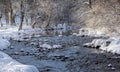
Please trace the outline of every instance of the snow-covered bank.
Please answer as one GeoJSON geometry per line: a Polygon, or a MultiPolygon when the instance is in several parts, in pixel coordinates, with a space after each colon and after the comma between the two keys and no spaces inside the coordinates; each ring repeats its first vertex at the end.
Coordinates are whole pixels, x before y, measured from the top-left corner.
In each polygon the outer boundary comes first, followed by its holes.
{"type": "Polygon", "coordinates": [[[120,40],[111,40],[111,41],[103,43],[103,45],[101,45],[100,49],[104,50],[108,52],[110,52],[116,54],[120,54],[120,40]]]}
{"type": "Polygon", "coordinates": [[[10,46],[10,42],[6,39],[4,39],[0,38],[0,50],[3,50],[9,47],[10,46]]]}
{"type": "Polygon", "coordinates": [[[98,48],[105,51],[110,52],[114,54],[120,54],[120,40],[110,39],[94,39],[91,43],[87,43],[83,45],[86,47],[98,48]]]}
{"type": "Polygon", "coordinates": [[[33,36],[33,35],[36,36],[41,36],[38,34],[44,33],[43,29],[38,28],[32,29],[31,26],[25,26],[27,25],[23,26],[23,29],[19,31],[18,30],[18,26],[9,26],[1,27],[0,30],[0,37],[7,39],[11,39],[11,38],[15,40],[25,40],[26,39],[27,40],[33,36]]]}
{"type": "Polygon", "coordinates": [[[102,31],[96,30],[95,30],[91,28],[81,28],[80,30],[79,28],[79,33],[77,34],[73,33],[73,35],[80,36],[84,36],[97,37],[105,37],[109,36],[102,31]]]}
{"type": "Polygon", "coordinates": [[[25,65],[20,63],[15,60],[14,61],[11,57],[4,53],[0,51],[0,72],[39,72],[36,67],[35,67],[31,65],[25,65]]]}
{"type": "MultiPolygon", "coordinates": [[[[0,72],[39,72],[36,67],[29,65],[25,65],[18,62],[12,59],[11,57],[4,53],[0,51],[0,72]]],[[[8,48],[10,46],[10,42],[6,39],[4,39],[0,38],[0,50],[4,50],[8,48]]]]}
{"type": "Polygon", "coordinates": [[[100,39],[95,39],[90,43],[85,43],[84,46],[87,47],[98,48],[102,50],[104,50],[108,52],[114,53],[115,55],[115,53],[120,54],[120,38],[118,34],[116,33],[112,33],[108,34],[110,33],[105,33],[104,30],[106,29],[96,30],[95,30],[91,28],[81,28],[80,30],[79,28],[79,33],[77,34],[74,33],[73,35],[80,36],[85,36],[96,37],[100,37],[100,39]]]}

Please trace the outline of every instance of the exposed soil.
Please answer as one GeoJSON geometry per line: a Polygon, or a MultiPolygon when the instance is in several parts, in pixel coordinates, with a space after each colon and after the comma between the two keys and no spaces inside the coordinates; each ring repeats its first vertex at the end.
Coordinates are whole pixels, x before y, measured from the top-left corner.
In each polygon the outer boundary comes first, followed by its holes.
{"type": "Polygon", "coordinates": [[[32,65],[36,66],[39,70],[41,72],[120,72],[120,56],[118,55],[114,55],[110,53],[107,53],[103,51],[95,49],[89,48],[87,48],[83,47],[83,44],[89,42],[95,38],[88,37],[84,37],[68,36],[64,36],[60,37],[56,36],[54,37],[48,37],[32,38],[31,40],[27,41],[15,41],[11,40],[11,47],[6,50],[4,50],[4,52],[11,56],[14,59],[24,64],[32,65]],[[39,48],[38,44],[37,43],[41,41],[42,42],[46,41],[46,39],[48,43],[52,45],[57,44],[59,44],[63,46],[62,48],[56,49],[45,49],[39,48]],[[35,44],[33,45],[30,43],[34,42],[35,44]]]}

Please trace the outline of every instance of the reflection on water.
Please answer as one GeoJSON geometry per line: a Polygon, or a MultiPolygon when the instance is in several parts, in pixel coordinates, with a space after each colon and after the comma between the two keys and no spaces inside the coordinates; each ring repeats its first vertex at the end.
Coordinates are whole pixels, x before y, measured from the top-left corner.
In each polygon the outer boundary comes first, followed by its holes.
{"type": "Polygon", "coordinates": [[[46,27],[44,30],[47,36],[48,35],[68,35],[72,34],[72,31],[73,27],[68,25],[65,23],[63,24],[61,24],[55,25],[46,29],[46,27]]]}

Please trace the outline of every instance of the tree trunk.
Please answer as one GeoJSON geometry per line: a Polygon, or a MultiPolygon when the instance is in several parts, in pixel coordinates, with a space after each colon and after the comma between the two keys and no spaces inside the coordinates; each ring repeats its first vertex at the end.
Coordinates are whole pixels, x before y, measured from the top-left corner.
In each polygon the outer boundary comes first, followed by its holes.
{"type": "Polygon", "coordinates": [[[31,28],[35,28],[35,26],[36,22],[34,20],[31,26],[33,27],[31,28]]]}
{"type": "Polygon", "coordinates": [[[48,28],[50,26],[50,22],[52,15],[52,11],[50,11],[49,16],[46,22],[46,26],[44,27],[48,28]]]}
{"type": "Polygon", "coordinates": [[[89,7],[92,8],[92,2],[93,1],[89,0],[89,7]]]}
{"type": "Polygon", "coordinates": [[[10,22],[10,25],[13,25],[14,23],[13,10],[12,5],[12,1],[10,0],[10,11],[9,16],[10,20],[9,18],[10,22]]]}
{"type": "Polygon", "coordinates": [[[25,17],[26,25],[30,25],[28,23],[28,16],[26,14],[25,17]]]}
{"type": "Polygon", "coordinates": [[[35,19],[33,15],[30,16],[31,20],[31,21],[30,25],[31,23],[31,27],[35,19]]]}
{"type": "Polygon", "coordinates": [[[13,15],[13,23],[15,26],[16,22],[15,21],[16,15],[13,15]]]}
{"type": "Polygon", "coordinates": [[[21,10],[21,14],[20,21],[21,19],[20,23],[18,31],[19,30],[21,30],[23,25],[24,18],[24,14],[23,5],[23,1],[21,0],[21,6],[20,4],[21,10]]]}
{"type": "Polygon", "coordinates": [[[0,23],[1,27],[3,27],[2,20],[1,22],[2,18],[0,18],[0,23]]]}
{"type": "Polygon", "coordinates": [[[5,7],[5,17],[6,23],[8,26],[9,22],[9,13],[7,9],[5,7]]]}
{"type": "Polygon", "coordinates": [[[8,25],[9,23],[9,14],[7,13],[5,13],[6,24],[8,25]]]}
{"type": "Polygon", "coordinates": [[[21,14],[20,21],[21,19],[20,24],[18,31],[19,30],[21,30],[23,25],[24,17],[24,13],[22,11],[21,14]]]}

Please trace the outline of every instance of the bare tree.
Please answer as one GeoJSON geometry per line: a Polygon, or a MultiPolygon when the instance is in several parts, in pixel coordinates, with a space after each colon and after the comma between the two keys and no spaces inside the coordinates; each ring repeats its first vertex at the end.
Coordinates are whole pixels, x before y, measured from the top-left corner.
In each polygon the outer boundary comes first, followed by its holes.
{"type": "Polygon", "coordinates": [[[23,25],[24,17],[24,5],[22,4],[24,4],[23,0],[21,0],[20,7],[20,12],[21,14],[20,18],[20,22],[19,29],[17,30],[21,30],[23,25]]]}
{"type": "Polygon", "coordinates": [[[14,20],[13,11],[12,4],[12,0],[9,0],[9,11],[10,9],[9,13],[9,17],[10,25],[13,25],[14,24],[14,20]]]}
{"type": "Polygon", "coordinates": [[[3,27],[2,20],[2,14],[0,12],[0,23],[1,27],[3,27]]]}
{"type": "Polygon", "coordinates": [[[89,0],[89,7],[92,8],[92,2],[93,1],[89,0]]]}

